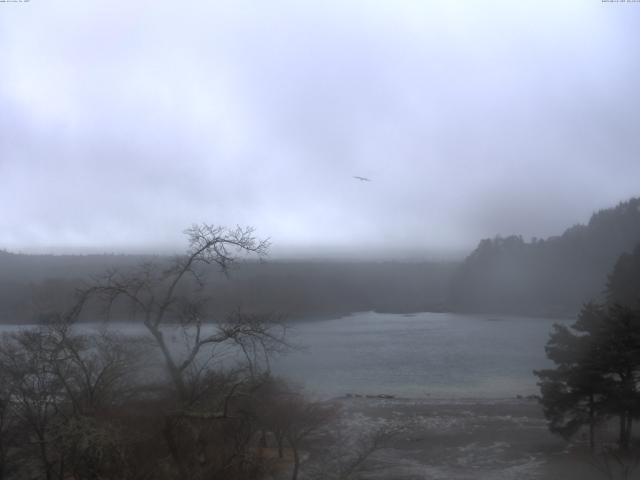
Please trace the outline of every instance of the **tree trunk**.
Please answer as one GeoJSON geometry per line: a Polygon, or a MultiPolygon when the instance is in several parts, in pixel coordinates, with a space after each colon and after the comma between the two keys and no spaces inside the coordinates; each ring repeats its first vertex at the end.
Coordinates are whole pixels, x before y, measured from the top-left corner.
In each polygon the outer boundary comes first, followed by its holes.
{"type": "Polygon", "coordinates": [[[276,439],[278,450],[278,454],[280,460],[284,457],[283,446],[284,440],[282,435],[280,434],[276,434],[276,439]]]}
{"type": "Polygon", "coordinates": [[[292,475],[292,480],[297,480],[299,471],[299,468],[300,462],[298,449],[296,445],[292,444],[292,448],[294,459],[294,465],[292,475]]]}
{"type": "MultiPolygon", "coordinates": [[[[61,460],[58,467],[58,479],[60,480],[64,480],[65,476],[65,467],[64,462],[65,461],[61,460]]],[[[91,478],[95,478],[98,476],[94,473],[95,474],[91,475],[91,478]]]]}
{"type": "Polygon", "coordinates": [[[171,456],[175,463],[181,477],[185,479],[190,477],[187,474],[187,473],[181,458],[174,436],[172,420],[168,415],[165,419],[165,424],[163,430],[163,435],[171,456]]]}
{"type": "Polygon", "coordinates": [[[5,477],[5,473],[6,457],[6,453],[4,447],[2,443],[2,437],[1,439],[2,432],[0,432],[0,480],[3,480],[5,477]]]}
{"type": "Polygon", "coordinates": [[[163,334],[161,330],[154,326],[146,325],[148,329],[155,339],[163,355],[168,371],[181,401],[186,401],[188,396],[186,387],[182,373],[174,361],[171,353],[165,342],[163,334]]]}
{"type": "Polygon", "coordinates": [[[627,451],[629,447],[628,426],[628,413],[625,411],[620,413],[620,420],[619,443],[620,450],[627,451]]]}
{"type": "Polygon", "coordinates": [[[49,461],[46,440],[43,428],[37,428],[37,430],[35,433],[38,441],[40,458],[44,472],[46,480],[52,480],[52,466],[49,461]]]}
{"type": "Polygon", "coordinates": [[[595,446],[595,413],[594,400],[593,395],[590,395],[589,400],[589,443],[590,449],[593,453],[595,446]]]}
{"type": "Polygon", "coordinates": [[[40,447],[40,452],[42,464],[45,472],[45,480],[52,480],[51,464],[49,464],[46,446],[43,439],[39,439],[40,447]]]}

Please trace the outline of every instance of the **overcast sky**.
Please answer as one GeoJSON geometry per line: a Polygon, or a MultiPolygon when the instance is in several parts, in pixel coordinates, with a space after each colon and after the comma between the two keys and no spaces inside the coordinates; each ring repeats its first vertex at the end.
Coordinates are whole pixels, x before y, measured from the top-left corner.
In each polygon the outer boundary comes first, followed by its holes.
{"type": "Polygon", "coordinates": [[[253,225],[259,236],[272,238],[274,255],[372,252],[386,257],[472,249],[481,237],[518,233],[526,237],[555,235],[577,222],[586,222],[593,210],[613,205],[640,192],[640,3],[604,3],[599,0],[492,0],[178,1],[31,0],[27,3],[0,3],[0,248],[29,252],[177,250],[183,243],[182,230],[194,222],[253,225]],[[372,182],[357,181],[353,175],[367,176],[372,182]]]}

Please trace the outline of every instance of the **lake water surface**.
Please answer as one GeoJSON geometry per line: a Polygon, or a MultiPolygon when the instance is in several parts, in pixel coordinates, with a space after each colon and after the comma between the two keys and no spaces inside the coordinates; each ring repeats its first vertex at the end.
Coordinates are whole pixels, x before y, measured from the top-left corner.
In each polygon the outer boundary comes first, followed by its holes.
{"type": "Polygon", "coordinates": [[[422,398],[505,398],[539,393],[532,370],[548,367],[552,364],[546,359],[544,349],[554,322],[570,324],[573,320],[480,315],[463,315],[447,313],[423,313],[408,315],[365,312],[333,320],[294,323],[289,338],[302,349],[274,361],[273,370],[303,384],[311,391],[324,396],[352,394],[384,394],[422,398]]]}
{"type": "MultiPolygon", "coordinates": [[[[573,320],[481,315],[464,315],[447,313],[389,314],[362,312],[331,320],[297,321],[292,323],[287,337],[298,349],[271,362],[273,371],[305,386],[308,391],[323,397],[339,396],[349,394],[376,395],[381,394],[418,398],[512,398],[518,395],[537,394],[536,378],[531,371],[552,365],[545,357],[544,347],[554,322],[570,324],[573,320]]],[[[112,328],[134,335],[146,333],[142,324],[117,323],[112,328]]],[[[9,331],[25,327],[1,325],[0,331],[9,331]]],[[[180,335],[171,335],[178,344],[180,335]]]]}

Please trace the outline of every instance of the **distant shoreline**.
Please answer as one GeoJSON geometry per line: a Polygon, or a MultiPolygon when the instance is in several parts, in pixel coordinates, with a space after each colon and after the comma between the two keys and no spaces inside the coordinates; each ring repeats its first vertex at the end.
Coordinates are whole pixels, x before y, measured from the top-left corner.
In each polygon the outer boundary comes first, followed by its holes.
{"type": "MultiPolygon", "coordinates": [[[[335,320],[349,316],[364,313],[370,313],[386,315],[391,315],[414,316],[422,314],[448,314],[478,316],[486,316],[488,321],[493,319],[507,322],[508,318],[498,318],[501,317],[510,317],[540,319],[560,319],[569,320],[576,317],[578,313],[549,313],[543,314],[515,312],[476,312],[472,311],[450,310],[433,309],[431,310],[402,310],[398,311],[376,310],[366,310],[340,311],[333,313],[318,313],[294,315],[283,314],[285,322],[294,323],[321,322],[335,320]]],[[[107,322],[112,324],[133,323],[137,323],[136,320],[123,318],[119,319],[99,320],[79,320],[76,324],[95,324],[107,322]]],[[[16,322],[9,320],[0,320],[0,325],[9,326],[46,326],[46,322],[39,323],[33,322],[16,322]]],[[[178,322],[168,322],[167,325],[178,325],[178,322]]]]}

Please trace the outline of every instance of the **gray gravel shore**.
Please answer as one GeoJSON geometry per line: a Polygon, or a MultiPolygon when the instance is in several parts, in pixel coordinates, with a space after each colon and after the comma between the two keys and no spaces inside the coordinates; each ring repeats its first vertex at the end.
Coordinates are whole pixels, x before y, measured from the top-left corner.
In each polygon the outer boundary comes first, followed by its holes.
{"type": "Polygon", "coordinates": [[[591,456],[582,438],[570,444],[549,432],[540,407],[535,399],[466,400],[418,399],[352,397],[336,399],[342,406],[345,420],[351,433],[371,431],[372,426],[385,424],[397,432],[385,443],[385,447],[375,452],[368,461],[368,467],[362,478],[394,480],[451,479],[499,479],[504,480],[551,479],[566,480],[570,479],[593,480],[608,477],[592,465],[599,460],[591,456]]]}

